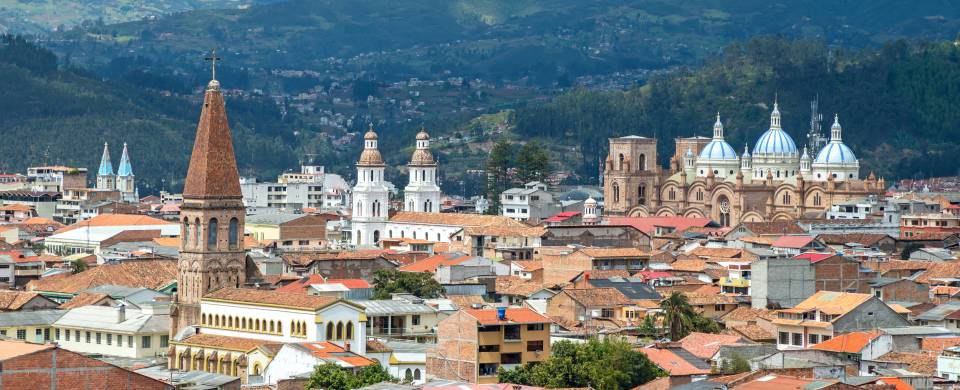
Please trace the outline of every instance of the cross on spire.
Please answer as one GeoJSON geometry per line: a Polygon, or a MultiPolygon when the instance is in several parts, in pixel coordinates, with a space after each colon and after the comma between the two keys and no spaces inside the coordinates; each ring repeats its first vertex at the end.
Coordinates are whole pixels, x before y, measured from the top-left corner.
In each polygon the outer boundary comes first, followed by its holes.
{"type": "Polygon", "coordinates": [[[216,50],[215,48],[211,50],[211,55],[207,57],[204,58],[205,61],[211,61],[212,80],[216,80],[216,62],[220,60],[222,60],[222,58],[217,56],[216,54],[216,50]]]}

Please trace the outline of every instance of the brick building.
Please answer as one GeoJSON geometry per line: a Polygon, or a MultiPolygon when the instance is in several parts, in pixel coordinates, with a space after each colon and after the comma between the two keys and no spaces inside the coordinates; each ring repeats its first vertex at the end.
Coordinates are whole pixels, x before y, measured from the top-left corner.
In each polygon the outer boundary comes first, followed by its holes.
{"type": "Polygon", "coordinates": [[[0,372],[0,387],[10,389],[114,389],[118,388],[133,389],[172,389],[172,387],[162,382],[137,373],[48,344],[38,344],[9,340],[0,340],[0,364],[3,368],[0,372]]]}
{"type": "Polygon", "coordinates": [[[482,384],[497,383],[497,373],[499,368],[509,369],[525,363],[544,361],[550,356],[550,320],[528,308],[507,308],[503,309],[461,310],[439,322],[437,333],[437,346],[427,351],[426,369],[428,377],[456,380],[482,384]]]}
{"type": "Polygon", "coordinates": [[[930,290],[929,286],[909,279],[901,279],[879,278],[870,283],[871,294],[887,302],[893,301],[904,302],[912,302],[921,303],[930,301],[930,290]]]}
{"type": "Polygon", "coordinates": [[[798,256],[795,258],[809,260],[814,269],[815,291],[831,291],[865,293],[870,293],[870,283],[878,276],[873,272],[861,272],[861,264],[854,260],[843,256],[831,254],[816,254],[811,253],[798,256]]]}

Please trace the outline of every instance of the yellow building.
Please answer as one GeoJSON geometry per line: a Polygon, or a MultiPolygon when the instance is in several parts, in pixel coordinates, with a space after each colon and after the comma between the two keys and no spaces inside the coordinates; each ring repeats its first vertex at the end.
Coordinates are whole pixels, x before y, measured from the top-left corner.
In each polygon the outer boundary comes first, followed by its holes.
{"type": "Polygon", "coordinates": [[[0,336],[41,343],[55,339],[53,324],[68,311],[55,309],[53,310],[22,311],[6,312],[0,313],[0,336]]]}

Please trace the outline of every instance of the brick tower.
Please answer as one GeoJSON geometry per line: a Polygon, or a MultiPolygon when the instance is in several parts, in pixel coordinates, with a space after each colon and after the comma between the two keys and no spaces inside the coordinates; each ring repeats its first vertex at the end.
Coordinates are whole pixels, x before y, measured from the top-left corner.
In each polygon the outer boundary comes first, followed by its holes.
{"type": "Polygon", "coordinates": [[[214,77],[206,89],[195,141],[183,192],[184,202],[181,208],[181,241],[178,265],[178,289],[171,315],[171,336],[176,335],[182,328],[200,323],[200,299],[206,294],[226,286],[239,287],[245,283],[245,254],[243,246],[243,232],[245,212],[239,181],[239,176],[232,144],[231,134],[225,111],[225,106],[219,83],[214,77]]]}

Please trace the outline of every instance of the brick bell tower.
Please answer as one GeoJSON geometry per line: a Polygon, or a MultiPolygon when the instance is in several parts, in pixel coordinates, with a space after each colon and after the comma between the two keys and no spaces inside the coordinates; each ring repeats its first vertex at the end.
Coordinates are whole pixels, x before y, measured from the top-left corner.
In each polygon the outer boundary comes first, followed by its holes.
{"type": "Polygon", "coordinates": [[[243,232],[245,213],[231,135],[219,82],[215,78],[215,61],[219,59],[214,54],[211,58],[214,62],[214,76],[207,86],[195,141],[183,192],[184,201],[181,210],[181,240],[178,264],[178,289],[171,312],[171,338],[186,326],[200,324],[200,300],[206,294],[224,287],[242,287],[245,282],[245,253],[243,245],[243,232]]]}

